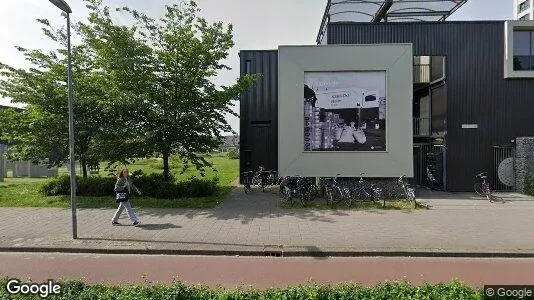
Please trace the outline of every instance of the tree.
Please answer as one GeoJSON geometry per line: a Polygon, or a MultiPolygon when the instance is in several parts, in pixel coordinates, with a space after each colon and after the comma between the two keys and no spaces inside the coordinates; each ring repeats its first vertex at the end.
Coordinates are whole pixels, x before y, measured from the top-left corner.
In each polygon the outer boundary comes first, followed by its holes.
{"type": "MultiPolygon", "coordinates": [[[[16,68],[0,63],[0,95],[11,98],[13,102],[28,104],[23,111],[7,110],[0,112],[0,138],[12,144],[7,155],[12,159],[31,160],[35,162],[48,161],[50,166],[63,165],[68,159],[68,130],[67,65],[66,34],[64,29],[56,30],[52,28],[47,20],[38,20],[43,26],[43,34],[58,44],[59,49],[46,53],[41,50],[29,50],[21,47],[17,47],[32,67],[28,69],[16,68]]],[[[84,44],[73,47],[73,74],[75,126],[75,154],[82,167],[84,177],[87,177],[87,165],[98,160],[103,152],[100,147],[99,137],[109,125],[104,123],[108,118],[106,114],[108,110],[106,105],[109,101],[104,77],[102,71],[95,68],[94,61],[94,53],[84,44]]]]}
{"type": "Polygon", "coordinates": [[[232,111],[233,101],[256,81],[256,76],[244,76],[231,86],[218,89],[210,80],[220,72],[231,68],[222,63],[233,46],[232,26],[218,22],[210,24],[204,19],[197,16],[199,9],[194,1],[167,6],[165,15],[157,21],[140,12],[124,7],[116,10],[132,15],[136,25],[131,27],[115,25],[108,8],[102,5],[102,0],[87,0],[90,13],[89,23],[81,26],[85,40],[96,52],[98,66],[107,72],[114,89],[120,93],[117,104],[120,112],[118,118],[126,130],[113,132],[124,140],[115,155],[117,160],[121,157],[133,158],[157,154],[163,157],[164,177],[170,178],[169,156],[178,155],[182,160],[186,169],[191,162],[203,174],[204,168],[212,165],[201,154],[210,152],[219,146],[224,132],[233,132],[225,118],[225,114],[237,115],[232,111]]]}

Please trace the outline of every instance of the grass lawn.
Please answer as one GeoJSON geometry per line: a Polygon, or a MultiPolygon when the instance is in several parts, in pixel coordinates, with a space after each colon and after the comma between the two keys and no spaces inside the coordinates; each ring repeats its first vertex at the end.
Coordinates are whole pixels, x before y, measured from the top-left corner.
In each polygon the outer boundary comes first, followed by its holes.
{"type": "Polygon", "coordinates": [[[287,203],[282,203],[282,208],[289,209],[306,209],[329,210],[334,209],[339,210],[406,210],[425,209],[429,209],[425,204],[418,202],[417,208],[413,208],[413,202],[411,202],[400,200],[385,200],[385,206],[383,206],[384,202],[383,201],[377,202],[353,202],[352,207],[347,207],[343,202],[337,203],[333,209],[330,205],[327,205],[325,199],[316,199],[311,203],[307,204],[307,206],[303,207],[299,199],[294,199],[293,204],[287,203]]]}
{"type": "MultiPolygon", "coordinates": [[[[211,159],[218,172],[214,172],[210,169],[206,171],[207,178],[219,177],[220,181],[219,186],[220,190],[218,194],[210,197],[172,199],[172,200],[143,197],[137,197],[132,200],[134,207],[139,208],[212,208],[217,206],[229,193],[232,189],[230,183],[238,177],[239,169],[238,160],[234,160],[223,157],[212,157],[211,159]]],[[[39,186],[44,179],[14,178],[6,178],[5,181],[0,183],[0,207],[54,207],[65,208],[70,207],[70,196],[57,196],[45,197],[38,192],[39,186]]],[[[77,196],[77,203],[79,208],[116,208],[115,197],[93,197],[77,196]]],[[[163,171],[158,167],[161,162],[156,159],[141,160],[135,164],[127,166],[130,171],[134,171],[140,169],[147,173],[160,173],[163,171]]],[[[193,167],[184,174],[179,175],[181,165],[178,161],[173,159],[171,165],[173,173],[178,180],[186,179],[194,175],[200,178],[200,173],[193,167]]],[[[107,172],[101,171],[100,176],[105,176],[107,172]]],[[[67,171],[60,169],[60,174],[67,171]]]]}

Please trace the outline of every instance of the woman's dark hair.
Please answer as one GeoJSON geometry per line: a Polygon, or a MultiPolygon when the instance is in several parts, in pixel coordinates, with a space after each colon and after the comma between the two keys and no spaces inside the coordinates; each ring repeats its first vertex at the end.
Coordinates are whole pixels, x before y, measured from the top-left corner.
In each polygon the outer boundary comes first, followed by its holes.
{"type": "Polygon", "coordinates": [[[122,169],[118,174],[118,178],[123,178],[124,176],[124,172],[128,172],[128,170],[126,169],[122,169]]]}

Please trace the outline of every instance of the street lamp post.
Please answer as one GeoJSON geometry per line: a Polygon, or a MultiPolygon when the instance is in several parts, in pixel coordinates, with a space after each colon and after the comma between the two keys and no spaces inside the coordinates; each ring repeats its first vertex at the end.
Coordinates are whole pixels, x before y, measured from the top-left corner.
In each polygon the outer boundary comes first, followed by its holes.
{"type": "Polygon", "coordinates": [[[68,63],[68,98],[69,120],[69,149],[70,171],[71,201],[72,221],[73,239],[77,239],[77,226],[76,203],[76,179],[75,164],[74,141],[74,117],[73,102],[72,79],[72,62],[71,45],[70,22],[70,15],[72,11],[68,4],[63,0],[48,0],[66,14],[67,22],[67,31],[68,63]]]}

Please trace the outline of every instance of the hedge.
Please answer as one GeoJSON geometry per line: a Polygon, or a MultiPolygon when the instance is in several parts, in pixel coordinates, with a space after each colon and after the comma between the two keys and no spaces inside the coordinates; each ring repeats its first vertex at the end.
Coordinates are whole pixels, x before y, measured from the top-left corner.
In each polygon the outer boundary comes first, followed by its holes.
{"type": "MultiPolygon", "coordinates": [[[[372,287],[365,287],[353,284],[340,284],[335,286],[310,284],[279,289],[259,290],[248,288],[243,288],[228,290],[220,288],[214,289],[203,286],[187,286],[179,282],[166,286],[161,285],[151,286],[133,286],[111,287],[103,285],[87,285],[78,281],[68,281],[60,283],[61,287],[61,295],[51,295],[46,299],[77,299],[81,300],[112,299],[135,299],[139,300],[148,299],[236,299],[304,299],[308,300],[321,299],[367,299],[371,300],[408,299],[414,300],[423,299],[448,300],[483,299],[481,290],[472,288],[455,280],[448,284],[427,285],[415,286],[405,282],[388,282],[372,287]]],[[[0,279],[0,283],[3,287],[0,291],[0,299],[40,299],[38,295],[33,297],[16,295],[8,296],[5,289],[8,279],[0,279]]]]}
{"type": "MultiPolygon", "coordinates": [[[[218,178],[210,179],[192,177],[184,181],[166,180],[159,174],[151,174],[147,175],[136,173],[131,176],[134,183],[144,196],[165,199],[170,199],[192,197],[206,197],[215,195],[218,191],[218,178]]],[[[77,194],[81,196],[90,196],[94,197],[111,196],[115,195],[114,188],[117,179],[113,177],[103,177],[92,176],[85,178],[77,177],[77,194]]],[[[46,196],[70,195],[70,180],[68,175],[64,175],[48,179],[40,186],[39,192],[46,196]]]]}
{"type": "Polygon", "coordinates": [[[531,196],[534,196],[534,175],[531,175],[527,177],[526,182],[526,193],[531,196]]]}
{"type": "Polygon", "coordinates": [[[231,159],[239,159],[240,157],[239,151],[235,149],[231,149],[228,153],[227,156],[231,159]]]}

